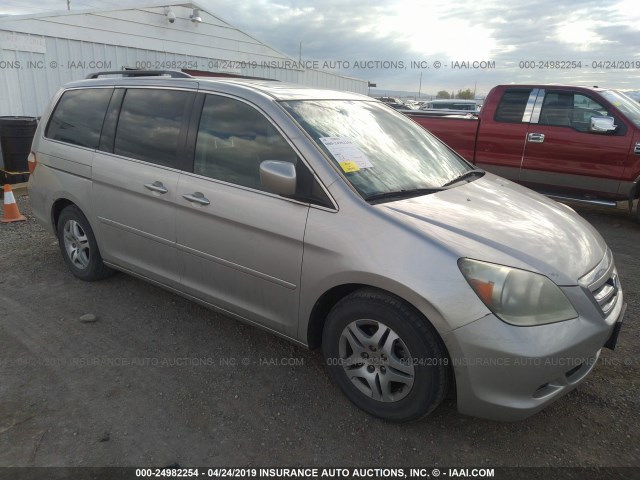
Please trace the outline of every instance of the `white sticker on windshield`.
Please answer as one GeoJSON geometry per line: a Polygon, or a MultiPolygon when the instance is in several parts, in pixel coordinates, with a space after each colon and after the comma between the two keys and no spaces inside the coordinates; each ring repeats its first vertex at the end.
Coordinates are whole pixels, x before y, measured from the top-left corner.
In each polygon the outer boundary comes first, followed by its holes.
{"type": "Polygon", "coordinates": [[[374,167],[367,156],[347,137],[322,137],[318,139],[322,142],[337,161],[345,173],[354,172],[361,169],[374,167]]]}

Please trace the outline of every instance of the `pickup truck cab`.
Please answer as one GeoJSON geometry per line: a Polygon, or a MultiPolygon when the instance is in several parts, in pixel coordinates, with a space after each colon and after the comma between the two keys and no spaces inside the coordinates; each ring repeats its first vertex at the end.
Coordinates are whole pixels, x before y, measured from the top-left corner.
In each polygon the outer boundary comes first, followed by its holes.
{"type": "Polygon", "coordinates": [[[619,201],[627,200],[631,209],[633,201],[639,195],[640,161],[640,104],[621,92],[597,87],[522,85],[502,85],[491,89],[478,116],[435,117],[417,112],[407,113],[412,119],[441,139],[466,159],[491,172],[517,182],[554,198],[613,206],[619,201]]]}

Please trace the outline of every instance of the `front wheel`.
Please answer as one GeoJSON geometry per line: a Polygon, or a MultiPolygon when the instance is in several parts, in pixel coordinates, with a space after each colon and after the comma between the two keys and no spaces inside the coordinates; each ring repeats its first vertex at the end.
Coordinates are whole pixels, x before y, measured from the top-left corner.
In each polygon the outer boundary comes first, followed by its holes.
{"type": "Polygon", "coordinates": [[[329,372],[332,378],[355,405],[373,415],[391,421],[402,422],[416,420],[428,414],[436,408],[446,396],[450,381],[450,371],[446,351],[435,329],[419,313],[396,297],[373,290],[358,290],[337,303],[328,315],[323,334],[323,350],[329,372]]]}
{"type": "Polygon", "coordinates": [[[87,219],[78,207],[72,205],[65,208],[60,214],[57,225],[57,233],[59,245],[65,262],[76,277],[86,281],[95,281],[111,276],[115,272],[103,263],[92,229],[87,219]]]}

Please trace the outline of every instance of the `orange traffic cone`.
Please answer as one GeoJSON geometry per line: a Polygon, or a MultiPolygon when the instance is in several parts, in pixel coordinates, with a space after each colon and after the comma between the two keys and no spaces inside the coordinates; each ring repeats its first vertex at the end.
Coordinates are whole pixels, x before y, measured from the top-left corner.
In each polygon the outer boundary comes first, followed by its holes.
{"type": "Polygon", "coordinates": [[[21,221],[25,221],[26,217],[20,214],[17,204],[10,185],[5,183],[4,188],[4,214],[2,218],[0,218],[0,223],[16,222],[21,221]]]}

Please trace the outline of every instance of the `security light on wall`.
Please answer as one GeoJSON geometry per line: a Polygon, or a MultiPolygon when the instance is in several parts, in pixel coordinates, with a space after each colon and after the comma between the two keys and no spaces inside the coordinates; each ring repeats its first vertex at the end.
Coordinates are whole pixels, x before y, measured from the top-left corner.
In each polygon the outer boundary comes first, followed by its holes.
{"type": "Polygon", "coordinates": [[[200,15],[199,9],[195,8],[194,8],[191,17],[190,15],[190,19],[194,24],[202,23],[203,20],[202,19],[200,15]]]}

